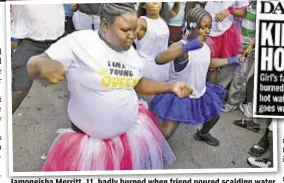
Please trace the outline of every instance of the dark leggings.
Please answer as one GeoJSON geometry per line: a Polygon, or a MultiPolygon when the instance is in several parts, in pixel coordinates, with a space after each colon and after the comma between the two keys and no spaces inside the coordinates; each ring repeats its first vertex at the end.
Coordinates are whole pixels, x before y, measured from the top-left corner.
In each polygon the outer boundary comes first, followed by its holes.
{"type": "MultiPolygon", "coordinates": [[[[162,124],[162,132],[166,140],[169,140],[174,133],[178,127],[180,123],[178,122],[168,120],[164,120],[162,124]]],[[[220,118],[220,116],[218,115],[207,122],[203,124],[202,129],[201,127],[200,133],[203,134],[209,133],[209,131],[213,128],[220,118]]]]}
{"type": "Polygon", "coordinates": [[[215,125],[218,121],[219,121],[220,117],[219,115],[215,117],[210,120],[203,125],[200,131],[202,135],[203,134],[209,133],[209,132],[215,125]]]}

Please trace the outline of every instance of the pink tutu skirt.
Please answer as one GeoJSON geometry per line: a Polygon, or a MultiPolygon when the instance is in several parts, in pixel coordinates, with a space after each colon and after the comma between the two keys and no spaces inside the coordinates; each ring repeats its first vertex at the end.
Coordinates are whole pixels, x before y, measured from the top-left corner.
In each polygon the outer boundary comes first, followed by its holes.
{"type": "Polygon", "coordinates": [[[158,123],[154,117],[141,103],[139,106],[139,113],[137,122],[128,132],[116,137],[108,139],[101,139],[93,138],[85,134],[76,132],[71,129],[65,129],[59,130],[59,134],[53,143],[50,148],[45,162],[42,171],[79,171],[102,170],[133,170],[156,169],[163,169],[163,161],[165,158],[170,166],[175,160],[175,156],[166,140],[164,138],[159,128],[157,127],[158,123]]]}
{"type": "Polygon", "coordinates": [[[232,24],[232,25],[225,33],[220,36],[216,37],[209,37],[207,40],[207,41],[210,46],[212,57],[213,58],[226,58],[234,56],[241,53],[242,52],[241,41],[240,37],[241,33],[240,30],[236,24],[232,24]]]}

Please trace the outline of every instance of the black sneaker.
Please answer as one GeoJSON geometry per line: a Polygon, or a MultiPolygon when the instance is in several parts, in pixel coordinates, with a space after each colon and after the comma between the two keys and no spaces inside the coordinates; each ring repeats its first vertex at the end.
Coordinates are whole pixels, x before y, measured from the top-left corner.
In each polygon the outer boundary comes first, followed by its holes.
{"type": "Polygon", "coordinates": [[[265,158],[259,159],[254,157],[250,157],[247,159],[247,163],[251,166],[257,168],[267,168],[272,167],[272,162],[268,159],[270,158],[265,158]]]}
{"type": "Polygon", "coordinates": [[[197,132],[194,136],[195,140],[202,141],[203,141],[212,146],[218,146],[220,143],[220,141],[214,137],[213,136],[212,137],[210,133],[203,134],[202,135],[198,129],[197,132]]]}

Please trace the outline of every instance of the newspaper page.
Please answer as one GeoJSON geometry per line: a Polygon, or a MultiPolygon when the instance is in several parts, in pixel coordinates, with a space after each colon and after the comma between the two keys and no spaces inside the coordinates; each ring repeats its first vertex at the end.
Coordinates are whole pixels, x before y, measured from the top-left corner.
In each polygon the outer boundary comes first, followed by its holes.
{"type": "Polygon", "coordinates": [[[282,25],[284,10],[284,1],[241,0],[235,1],[185,1],[175,2],[129,1],[29,0],[31,1],[0,1],[0,183],[167,183],[276,183],[284,181],[284,127],[279,105],[281,109],[282,74],[282,25]]]}
{"type": "Polygon", "coordinates": [[[255,70],[256,75],[255,76],[256,80],[255,93],[255,111],[256,117],[265,117],[282,118],[283,110],[282,111],[283,105],[283,71],[284,66],[283,63],[283,47],[284,43],[283,30],[283,5],[281,1],[262,1],[258,17],[258,22],[257,34],[258,40],[256,44],[256,58],[257,62],[255,70]]]}

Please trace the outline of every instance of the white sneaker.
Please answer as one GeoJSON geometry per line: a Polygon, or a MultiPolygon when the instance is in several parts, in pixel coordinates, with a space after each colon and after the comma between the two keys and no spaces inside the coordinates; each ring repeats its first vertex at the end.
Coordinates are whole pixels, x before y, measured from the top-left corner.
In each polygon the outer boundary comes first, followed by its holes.
{"type": "Polygon", "coordinates": [[[246,104],[241,104],[239,107],[242,112],[243,112],[245,116],[249,118],[253,118],[253,106],[251,101],[250,103],[246,104]]]}
{"type": "Polygon", "coordinates": [[[254,157],[249,157],[247,160],[248,164],[254,167],[261,168],[267,168],[272,167],[272,162],[267,158],[258,159],[254,157]]]}

